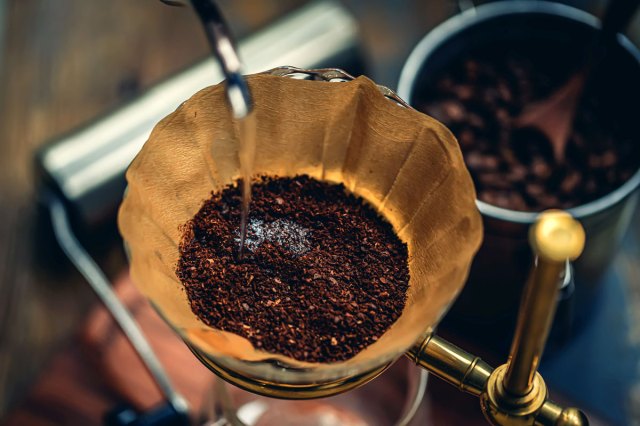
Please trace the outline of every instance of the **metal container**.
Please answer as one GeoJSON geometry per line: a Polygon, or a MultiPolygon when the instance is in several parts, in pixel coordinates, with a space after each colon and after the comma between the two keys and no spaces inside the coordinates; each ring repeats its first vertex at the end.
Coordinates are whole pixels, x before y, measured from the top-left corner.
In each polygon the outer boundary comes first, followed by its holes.
{"type": "MultiPolygon", "coordinates": [[[[538,1],[511,1],[486,4],[453,17],[432,30],[414,49],[402,70],[398,92],[412,106],[421,88],[431,83],[454,59],[459,58],[471,49],[508,40],[547,43],[562,43],[568,46],[589,40],[599,27],[599,20],[586,12],[561,4],[538,1]]],[[[477,205],[482,214],[485,228],[485,239],[472,267],[468,283],[449,315],[449,323],[471,335],[480,328],[486,331],[489,324],[503,342],[513,325],[508,319],[514,315],[532,258],[527,242],[527,229],[534,221],[536,213],[514,211],[494,206],[478,200],[477,205]]],[[[577,320],[585,317],[593,306],[604,273],[611,262],[627,230],[638,201],[638,188],[640,184],[640,171],[637,171],[626,183],[604,197],[568,210],[581,221],[587,233],[587,244],[583,255],[575,265],[575,293],[572,297],[577,320]]],[[[626,38],[619,34],[617,53],[624,65],[620,70],[620,78],[628,77],[634,82],[640,75],[640,51],[626,38]]]]}

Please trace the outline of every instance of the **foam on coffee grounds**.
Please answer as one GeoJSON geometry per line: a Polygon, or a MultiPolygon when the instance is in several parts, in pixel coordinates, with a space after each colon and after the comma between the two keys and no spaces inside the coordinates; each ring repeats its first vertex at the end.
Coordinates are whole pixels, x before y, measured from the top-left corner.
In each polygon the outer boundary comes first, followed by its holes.
{"type": "Polygon", "coordinates": [[[183,284],[194,313],[207,325],[245,337],[258,349],[308,362],[333,362],[349,359],[377,340],[400,316],[405,305],[409,279],[407,246],[395,234],[391,225],[378,215],[374,209],[340,185],[321,182],[304,175],[293,178],[260,178],[253,184],[251,209],[246,245],[242,257],[238,258],[241,194],[237,185],[229,186],[213,195],[185,226],[176,273],[183,284]]]}

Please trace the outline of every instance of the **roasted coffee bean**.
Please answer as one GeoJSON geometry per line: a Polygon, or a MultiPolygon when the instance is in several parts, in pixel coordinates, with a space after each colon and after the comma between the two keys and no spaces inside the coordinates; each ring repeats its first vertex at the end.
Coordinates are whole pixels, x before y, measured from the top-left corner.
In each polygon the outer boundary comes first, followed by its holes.
{"type": "Polygon", "coordinates": [[[495,206],[506,208],[510,208],[511,204],[511,198],[508,192],[500,191],[499,191],[495,193],[495,197],[492,204],[497,205],[495,206]]]}
{"type": "Polygon", "coordinates": [[[480,129],[484,129],[486,124],[485,121],[480,114],[475,113],[471,112],[473,113],[469,113],[467,117],[468,119],[469,124],[473,127],[480,129]]]}
{"type": "Polygon", "coordinates": [[[207,325],[245,337],[256,347],[269,353],[286,355],[302,361],[315,362],[333,362],[349,359],[377,340],[401,314],[405,305],[409,279],[407,246],[398,239],[389,223],[383,220],[372,207],[347,192],[343,186],[324,183],[305,176],[291,178],[262,178],[253,183],[251,208],[247,243],[242,257],[238,259],[238,252],[241,196],[238,186],[230,186],[213,195],[185,226],[176,273],[183,284],[193,312],[207,325]]]}
{"type": "Polygon", "coordinates": [[[544,186],[539,184],[534,183],[530,183],[525,186],[526,194],[535,199],[537,199],[544,194],[546,190],[544,186]]]}
{"type": "Polygon", "coordinates": [[[504,128],[508,127],[511,123],[513,119],[506,108],[498,108],[495,110],[495,114],[497,122],[504,128]]]}
{"type": "Polygon", "coordinates": [[[509,207],[506,207],[510,209],[521,210],[526,210],[528,206],[524,199],[524,198],[520,193],[515,190],[511,190],[509,193],[509,207]]]}
{"type": "Polygon", "coordinates": [[[497,201],[499,197],[499,191],[490,189],[489,189],[481,191],[478,195],[478,197],[483,201],[487,203],[496,205],[497,201]]]}
{"type": "Polygon", "coordinates": [[[548,206],[548,208],[555,208],[559,207],[560,203],[559,199],[557,196],[546,193],[537,197],[537,200],[540,205],[548,206]]]}
{"type": "Polygon", "coordinates": [[[462,148],[469,148],[473,146],[474,142],[474,135],[472,131],[468,129],[464,129],[466,130],[463,130],[459,133],[458,140],[462,148]]]}
{"type": "Polygon", "coordinates": [[[478,170],[482,168],[483,164],[483,156],[479,152],[473,151],[469,151],[464,157],[466,165],[472,170],[478,170]]]}
{"type": "Polygon", "coordinates": [[[447,118],[453,121],[463,121],[465,114],[463,106],[457,101],[452,100],[442,103],[443,112],[446,114],[447,118]]]}
{"type": "Polygon", "coordinates": [[[614,167],[617,163],[617,157],[616,153],[612,150],[607,150],[601,157],[600,159],[602,167],[609,168],[614,167]]]}
{"type": "Polygon", "coordinates": [[[465,158],[466,163],[470,169],[482,171],[495,171],[499,165],[498,160],[495,156],[491,155],[486,155],[480,154],[476,152],[470,152],[465,158]]]}
{"type": "Polygon", "coordinates": [[[541,157],[537,157],[532,161],[531,166],[531,171],[533,175],[541,179],[548,179],[551,175],[553,171],[552,166],[546,161],[541,157]]]}
{"type": "Polygon", "coordinates": [[[471,99],[473,97],[474,93],[472,86],[468,85],[457,85],[453,87],[452,86],[452,91],[460,101],[467,101],[471,99]]]}
{"type": "Polygon", "coordinates": [[[562,182],[560,186],[561,191],[567,194],[573,193],[581,183],[581,174],[576,171],[570,171],[566,176],[562,182]]]}
{"type": "Polygon", "coordinates": [[[488,188],[506,190],[510,189],[512,185],[508,180],[506,180],[502,174],[494,172],[490,172],[486,173],[481,173],[477,174],[477,180],[481,183],[483,187],[488,188]]]}
{"type": "Polygon", "coordinates": [[[474,82],[478,77],[478,64],[476,61],[472,60],[467,60],[465,63],[466,76],[467,78],[470,82],[474,82]]]}
{"type": "Polygon", "coordinates": [[[512,184],[517,183],[523,182],[527,176],[528,172],[527,168],[521,165],[517,164],[510,168],[507,174],[507,178],[512,184]]]}
{"type": "Polygon", "coordinates": [[[614,82],[620,71],[612,68],[609,72],[609,78],[600,78],[584,95],[575,116],[574,128],[568,140],[564,163],[556,164],[550,142],[538,129],[520,129],[513,122],[525,108],[533,102],[546,98],[564,83],[575,71],[573,67],[582,54],[579,50],[567,51],[560,46],[546,46],[544,52],[536,47],[519,44],[517,48],[492,45],[491,49],[474,49],[459,61],[455,61],[432,80],[436,89],[422,87],[419,93],[429,103],[420,109],[421,98],[416,99],[419,109],[442,119],[458,138],[465,160],[474,180],[481,200],[503,206],[510,201],[512,209],[538,211],[553,207],[573,207],[596,199],[615,189],[631,178],[640,166],[640,146],[637,142],[637,114],[631,113],[640,98],[640,85],[614,82]],[[486,159],[489,152],[497,154],[494,161],[499,165],[495,169],[486,159]],[[549,56],[560,59],[561,63],[548,61],[549,56]],[[518,193],[520,197],[512,197],[511,193],[518,193]],[[459,104],[451,103],[453,97],[459,104]]]}
{"type": "Polygon", "coordinates": [[[511,90],[509,87],[507,82],[503,79],[499,79],[497,86],[500,97],[504,104],[508,104],[512,101],[513,97],[511,90]]]}

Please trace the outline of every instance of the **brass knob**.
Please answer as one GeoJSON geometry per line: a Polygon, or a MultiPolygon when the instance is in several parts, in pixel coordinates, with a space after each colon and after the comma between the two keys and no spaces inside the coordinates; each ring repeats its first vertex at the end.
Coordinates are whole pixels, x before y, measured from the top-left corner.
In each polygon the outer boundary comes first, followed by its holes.
{"type": "Polygon", "coordinates": [[[553,262],[563,263],[567,260],[575,260],[582,252],[585,242],[585,233],[582,225],[567,212],[559,210],[550,210],[542,213],[539,217],[535,224],[531,227],[529,237],[534,252],[540,258],[553,262]]]}
{"type": "Polygon", "coordinates": [[[580,426],[589,424],[588,420],[586,416],[583,412],[576,408],[567,408],[562,411],[560,416],[557,420],[555,424],[557,426],[580,426]]]}

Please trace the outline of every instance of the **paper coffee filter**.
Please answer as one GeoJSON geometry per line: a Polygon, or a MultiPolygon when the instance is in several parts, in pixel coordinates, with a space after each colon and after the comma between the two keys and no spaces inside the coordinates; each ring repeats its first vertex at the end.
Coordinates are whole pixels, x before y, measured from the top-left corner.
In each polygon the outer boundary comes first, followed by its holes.
{"type": "Polygon", "coordinates": [[[178,246],[182,236],[181,227],[195,215],[212,191],[218,191],[239,177],[237,130],[228,112],[223,85],[201,90],[159,123],[127,172],[128,190],[119,213],[119,227],[129,250],[132,277],[137,286],[181,336],[211,357],[236,366],[243,365],[262,377],[272,378],[280,375],[268,360],[326,377],[365,371],[393,359],[409,348],[426,329],[435,325],[464,285],[472,258],[479,246],[482,232],[480,217],[475,205],[475,191],[456,141],[450,132],[438,122],[414,110],[400,106],[384,97],[373,82],[363,76],[350,82],[338,83],[299,80],[269,75],[248,76],[257,122],[255,175],[290,176],[306,174],[318,179],[344,183],[348,189],[370,202],[393,226],[400,238],[408,244],[410,279],[407,303],[402,315],[380,339],[349,360],[335,363],[308,363],[258,350],[245,338],[207,326],[192,313],[186,293],[175,272],[179,256],[178,246]]]}

